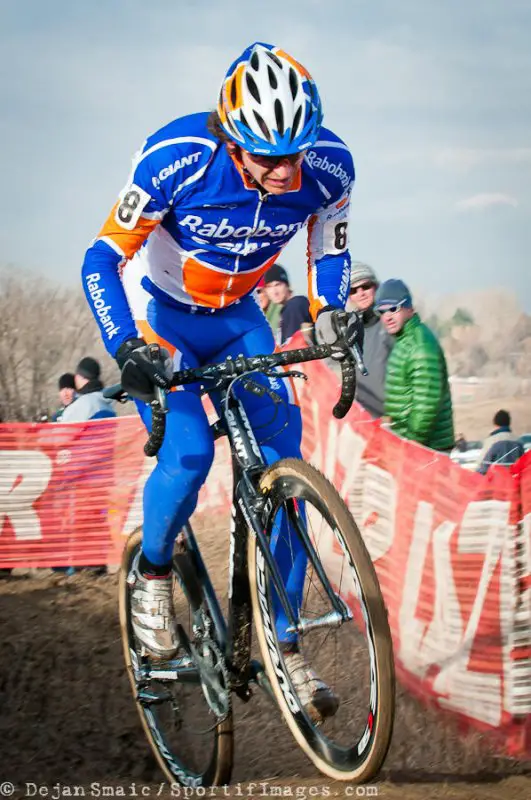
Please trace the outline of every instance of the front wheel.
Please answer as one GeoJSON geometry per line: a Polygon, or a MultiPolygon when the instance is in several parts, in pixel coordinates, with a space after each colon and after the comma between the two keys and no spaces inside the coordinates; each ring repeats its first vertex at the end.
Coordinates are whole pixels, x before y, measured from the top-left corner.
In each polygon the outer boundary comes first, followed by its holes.
{"type": "Polygon", "coordinates": [[[298,459],[283,459],[267,469],[261,477],[259,489],[267,498],[263,520],[267,538],[283,577],[299,626],[297,645],[306,662],[331,689],[339,700],[339,706],[334,716],[316,722],[305,710],[286,666],[286,642],[294,634],[286,631],[285,618],[255,536],[250,531],[248,559],[254,618],[259,643],[267,674],[285,720],[297,742],[320,771],[334,779],[356,782],[367,781],[380,769],[389,748],[394,718],[395,686],[393,650],[386,610],[372,562],[359,531],[347,507],[329,481],[313,467],[298,459]],[[348,608],[350,618],[338,624],[329,595],[303,550],[299,534],[306,529],[330,585],[348,608]]]}

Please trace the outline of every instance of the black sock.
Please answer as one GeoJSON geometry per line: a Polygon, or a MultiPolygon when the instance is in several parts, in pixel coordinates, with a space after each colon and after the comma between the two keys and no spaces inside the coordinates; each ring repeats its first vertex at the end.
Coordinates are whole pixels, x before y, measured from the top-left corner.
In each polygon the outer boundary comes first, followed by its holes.
{"type": "Polygon", "coordinates": [[[172,566],[171,562],[164,565],[155,565],[147,559],[143,551],[142,550],[140,557],[138,566],[140,574],[146,577],[166,577],[171,574],[172,566]]]}

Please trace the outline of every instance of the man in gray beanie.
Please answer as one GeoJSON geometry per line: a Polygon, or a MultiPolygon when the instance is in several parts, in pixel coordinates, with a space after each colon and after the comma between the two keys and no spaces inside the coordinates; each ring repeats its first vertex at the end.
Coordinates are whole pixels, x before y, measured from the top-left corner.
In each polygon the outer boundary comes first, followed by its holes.
{"type": "Polygon", "coordinates": [[[365,377],[358,374],[356,400],[374,417],[380,417],[384,414],[385,380],[387,363],[394,341],[382,325],[380,317],[374,312],[374,299],[379,282],[373,269],[369,265],[359,262],[353,262],[351,269],[349,297],[347,303],[347,311],[355,310],[361,315],[364,326],[364,336],[363,355],[369,374],[365,377]]]}

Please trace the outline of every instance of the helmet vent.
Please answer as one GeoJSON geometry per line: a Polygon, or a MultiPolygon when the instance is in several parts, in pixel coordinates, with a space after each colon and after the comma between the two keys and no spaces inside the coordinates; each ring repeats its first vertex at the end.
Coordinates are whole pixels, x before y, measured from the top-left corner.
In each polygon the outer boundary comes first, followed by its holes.
{"type": "Polygon", "coordinates": [[[267,68],[269,80],[270,85],[272,89],[277,89],[278,85],[278,82],[274,72],[270,65],[268,65],[267,68]]]}
{"type": "Polygon", "coordinates": [[[250,127],[248,122],[244,114],[243,110],[241,110],[240,113],[240,119],[241,123],[247,127],[249,129],[250,127]]]}
{"type": "Polygon", "coordinates": [[[299,124],[301,119],[302,113],[302,107],[299,107],[296,112],[293,121],[291,132],[291,140],[293,141],[298,132],[299,124]]]}
{"type": "Polygon", "coordinates": [[[253,77],[247,72],[246,75],[246,83],[250,93],[256,102],[260,103],[260,94],[256,83],[253,77]]]}
{"type": "Polygon", "coordinates": [[[267,124],[260,114],[256,110],[252,110],[257,123],[265,137],[270,141],[271,139],[267,124]]]}
{"type": "Polygon", "coordinates": [[[235,77],[233,77],[231,85],[230,92],[231,103],[233,107],[235,106],[237,97],[237,92],[236,81],[235,77]]]}
{"type": "Polygon", "coordinates": [[[227,115],[226,120],[226,124],[236,138],[241,140],[241,136],[238,132],[230,116],[231,115],[227,115]]]}
{"type": "Polygon", "coordinates": [[[297,76],[295,71],[291,66],[289,73],[289,82],[291,93],[294,100],[297,94],[298,86],[297,76]]]}
{"type": "Polygon", "coordinates": [[[260,70],[259,69],[259,59],[258,54],[256,50],[254,50],[250,59],[250,64],[252,68],[256,71],[260,70]]]}
{"type": "Polygon", "coordinates": [[[284,135],[284,114],[283,110],[282,105],[279,99],[276,99],[274,105],[276,122],[279,134],[282,136],[284,135]]]}
{"type": "Polygon", "coordinates": [[[265,51],[269,57],[276,65],[278,67],[282,70],[282,63],[278,57],[273,53],[270,51],[265,51]]]}

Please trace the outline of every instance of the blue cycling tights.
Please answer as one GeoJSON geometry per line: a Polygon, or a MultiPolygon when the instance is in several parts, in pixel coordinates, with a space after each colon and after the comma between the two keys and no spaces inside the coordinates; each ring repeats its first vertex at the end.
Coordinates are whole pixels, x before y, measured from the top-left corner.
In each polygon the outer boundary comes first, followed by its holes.
{"type": "MultiPolygon", "coordinates": [[[[168,395],[168,409],[165,439],[159,452],[157,464],[146,483],[144,493],[144,522],[143,551],[148,560],[157,566],[170,563],[175,538],[196,507],[199,491],[206,479],[214,457],[213,437],[199,394],[198,385],[189,387],[182,387],[168,395]]],[[[147,323],[139,326],[147,341],[157,340],[169,348],[173,356],[175,370],[219,362],[229,356],[265,354],[274,351],[274,340],[270,327],[253,297],[249,296],[238,303],[212,314],[194,314],[153,299],[148,304],[147,323]]],[[[262,376],[287,403],[275,407],[268,396],[258,397],[241,388],[241,382],[236,390],[258,439],[265,461],[270,464],[283,457],[299,457],[302,428],[300,410],[296,404],[289,381],[269,379],[262,376]]],[[[286,531],[274,531],[272,547],[294,607],[300,607],[306,567],[306,557],[301,545],[286,531]]],[[[277,602],[277,631],[281,641],[291,641],[296,637],[285,633],[287,621],[277,602]]],[[[150,408],[144,404],[137,403],[146,426],[150,429],[150,408]]],[[[210,395],[215,405],[219,399],[210,395]]]]}

